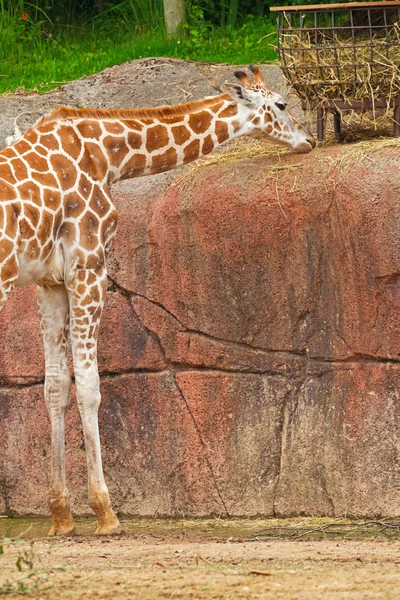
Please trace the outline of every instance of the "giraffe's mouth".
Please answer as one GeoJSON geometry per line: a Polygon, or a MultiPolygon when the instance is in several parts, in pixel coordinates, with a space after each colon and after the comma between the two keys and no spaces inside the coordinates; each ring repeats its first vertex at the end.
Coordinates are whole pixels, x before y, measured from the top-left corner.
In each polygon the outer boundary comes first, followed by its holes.
{"type": "Polygon", "coordinates": [[[306,140],[302,141],[301,143],[296,146],[295,151],[298,153],[308,153],[312,151],[315,147],[316,143],[313,137],[311,137],[306,140]]]}

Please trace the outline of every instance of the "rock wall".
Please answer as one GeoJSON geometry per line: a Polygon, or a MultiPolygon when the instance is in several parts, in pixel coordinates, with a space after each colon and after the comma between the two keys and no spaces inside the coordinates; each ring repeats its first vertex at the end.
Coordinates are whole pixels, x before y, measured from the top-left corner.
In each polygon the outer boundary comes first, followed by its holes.
{"type": "MultiPolygon", "coordinates": [[[[373,514],[400,515],[400,324],[400,156],[396,146],[370,152],[359,145],[353,147],[320,149],[304,157],[288,154],[204,166],[172,181],[174,173],[115,185],[113,195],[121,217],[115,246],[109,262],[110,284],[100,338],[100,363],[103,399],[100,420],[105,471],[115,508],[122,513],[140,515],[373,514]]],[[[46,514],[45,498],[49,477],[50,427],[42,395],[44,371],[34,288],[15,290],[0,317],[0,509],[11,514],[46,514]]],[[[84,446],[76,403],[72,401],[67,420],[67,479],[75,513],[87,514],[84,446]]]]}

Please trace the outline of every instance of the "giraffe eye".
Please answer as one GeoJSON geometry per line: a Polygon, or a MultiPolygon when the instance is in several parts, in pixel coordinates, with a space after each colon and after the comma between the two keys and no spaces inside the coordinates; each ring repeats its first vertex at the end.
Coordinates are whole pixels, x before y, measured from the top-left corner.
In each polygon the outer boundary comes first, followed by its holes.
{"type": "Polygon", "coordinates": [[[277,102],[275,104],[277,107],[278,108],[283,111],[283,109],[284,111],[287,105],[285,103],[281,103],[277,102]]]}

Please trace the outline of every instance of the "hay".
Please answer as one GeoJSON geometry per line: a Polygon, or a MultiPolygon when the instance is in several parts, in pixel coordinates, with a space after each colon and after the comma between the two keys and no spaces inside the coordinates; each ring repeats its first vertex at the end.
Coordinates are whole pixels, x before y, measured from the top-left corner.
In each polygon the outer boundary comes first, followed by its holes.
{"type": "Polygon", "coordinates": [[[240,137],[229,144],[221,148],[221,150],[209,155],[203,157],[192,164],[192,171],[200,167],[216,164],[231,164],[242,160],[254,158],[267,155],[270,156],[279,156],[285,154],[289,154],[294,151],[284,145],[278,145],[268,144],[262,141],[254,140],[244,137],[240,137]]]}
{"type": "Polygon", "coordinates": [[[391,148],[400,149],[400,138],[386,137],[370,140],[366,140],[343,147],[339,155],[331,162],[331,166],[340,169],[351,168],[362,161],[366,160],[372,163],[376,162],[373,155],[376,152],[385,148],[391,148]]]}
{"type": "Polygon", "coordinates": [[[213,165],[232,164],[248,159],[262,158],[266,156],[279,156],[294,152],[288,147],[276,145],[269,145],[264,142],[243,137],[241,137],[224,146],[212,154],[203,157],[191,163],[183,174],[172,182],[172,186],[180,185],[183,183],[191,183],[195,175],[202,171],[203,167],[209,167],[213,165]]]}
{"type": "MultiPolygon", "coordinates": [[[[393,113],[383,109],[378,109],[374,111],[366,111],[344,110],[340,110],[342,126],[340,137],[340,142],[346,144],[353,144],[361,141],[370,140],[378,140],[385,137],[393,137],[393,113]]],[[[324,146],[337,143],[333,127],[333,121],[329,112],[325,112],[325,135],[324,146]]]]}
{"type": "Polygon", "coordinates": [[[400,95],[400,30],[398,22],[390,26],[387,36],[375,34],[371,39],[364,31],[356,31],[354,42],[350,34],[339,29],[326,33],[318,29],[314,32],[302,31],[293,28],[282,36],[280,49],[281,65],[295,92],[305,102],[322,102],[332,100],[364,100],[391,99],[400,95]]]}

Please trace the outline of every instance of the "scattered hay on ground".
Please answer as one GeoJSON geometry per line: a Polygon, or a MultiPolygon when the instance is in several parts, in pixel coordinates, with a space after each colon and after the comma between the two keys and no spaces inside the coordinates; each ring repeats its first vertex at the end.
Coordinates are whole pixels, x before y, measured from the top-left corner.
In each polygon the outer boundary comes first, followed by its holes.
{"type": "Polygon", "coordinates": [[[205,167],[209,167],[213,165],[225,165],[232,164],[244,160],[269,156],[274,156],[278,157],[292,153],[292,150],[284,146],[270,144],[256,140],[252,140],[244,137],[242,137],[235,140],[214,153],[203,157],[191,163],[181,177],[176,178],[171,185],[175,186],[179,186],[187,184],[192,181],[194,176],[200,173],[205,167]]]}
{"type": "Polygon", "coordinates": [[[387,148],[395,148],[400,149],[400,138],[381,137],[383,138],[379,138],[360,141],[356,143],[342,146],[340,154],[333,160],[332,165],[338,169],[342,169],[355,164],[359,163],[364,160],[368,160],[373,163],[374,159],[371,155],[377,151],[387,148]]]}

